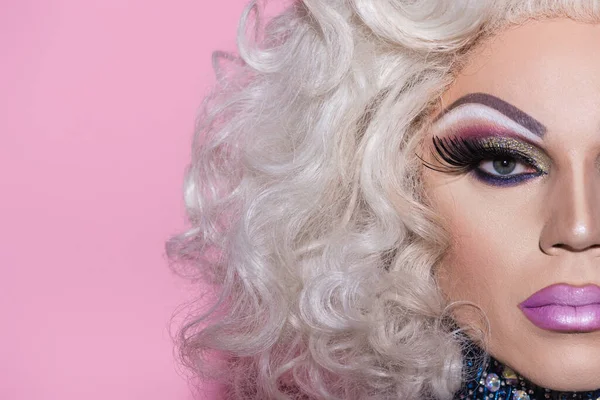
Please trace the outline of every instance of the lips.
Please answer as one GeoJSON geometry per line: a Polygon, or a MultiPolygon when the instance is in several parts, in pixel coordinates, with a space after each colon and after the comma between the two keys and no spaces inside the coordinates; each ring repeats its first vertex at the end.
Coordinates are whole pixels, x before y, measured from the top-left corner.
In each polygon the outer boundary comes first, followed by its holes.
{"type": "Polygon", "coordinates": [[[555,284],[540,290],[521,303],[519,307],[524,314],[533,324],[542,329],[563,332],[588,332],[600,330],[600,287],[595,285],[577,286],[565,284],[555,284]]]}

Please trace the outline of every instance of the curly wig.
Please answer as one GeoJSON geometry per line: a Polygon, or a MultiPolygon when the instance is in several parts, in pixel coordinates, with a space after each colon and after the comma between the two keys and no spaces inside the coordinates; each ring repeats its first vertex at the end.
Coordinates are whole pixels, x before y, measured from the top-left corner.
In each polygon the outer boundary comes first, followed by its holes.
{"type": "Polygon", "coordinates": [[[451,240],[428,203],[420,178],[423,166],[417,151],[431,111],[477,45],[504,28],[532,19],[564,17],[591,23],[600,22],[600,1],[588,0],[295,0],[271,19],[261,18],[265,5],[254,0],[245,10],[238,33],[239,55],[214,54],[218,83],[199,116],[184,191],[190,229],[167,241],[167,254],[175,265],[196,271],[205,291],[212,292],[210,307],[195,310],[178,333],[182,360],[205,379],[213,378],[225,383],[227,399],[451,399],[465,377],[463,365],[464,339],[448,315],[452,305],[445,302],[436,284],[434,270],[451,240]]]}

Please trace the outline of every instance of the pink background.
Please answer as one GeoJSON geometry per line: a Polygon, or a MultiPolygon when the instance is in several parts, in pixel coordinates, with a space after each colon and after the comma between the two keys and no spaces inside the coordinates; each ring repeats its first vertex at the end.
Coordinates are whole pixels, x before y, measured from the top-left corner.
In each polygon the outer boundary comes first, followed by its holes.
{"type": "Polygon", "coordinates": [[[0,179],[0,316],[0,400],[191,399],[189,389],[174,360],[167,324],[174,310],[188,296],[185,282],[170,273],[162,251],[165,239],[184,227],[181,187],[196,110],[213,79],[210,60],[212,49],[231,49],[244,0],[2,0],[0,7],[0,179]]]}

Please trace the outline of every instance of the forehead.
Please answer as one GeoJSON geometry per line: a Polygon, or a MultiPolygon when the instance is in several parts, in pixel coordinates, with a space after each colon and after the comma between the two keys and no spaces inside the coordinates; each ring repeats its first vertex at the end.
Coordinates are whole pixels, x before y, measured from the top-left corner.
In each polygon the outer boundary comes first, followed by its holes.
{"type": "Polygon", "coordinates": [[[509,29],[495,36],[484,43],[469,58],[465,67],[442,98],[442,106],[447,106],[457,99],[469,93],[483,92],[492,94],[514,105],[545,124],[552,131],[561,131],[578,129],[587,130],[600,127],[600,25],[578,23],[568,19],[556,19],[543,21],[533,21],[509,29]]]}

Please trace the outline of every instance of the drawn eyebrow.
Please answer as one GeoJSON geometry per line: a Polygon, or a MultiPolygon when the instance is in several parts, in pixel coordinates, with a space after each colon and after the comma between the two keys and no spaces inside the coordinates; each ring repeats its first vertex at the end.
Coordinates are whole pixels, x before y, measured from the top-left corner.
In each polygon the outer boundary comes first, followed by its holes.
{"type": "Polygon", "coordinates": [[[470,93],[458,99],[447,107],[443,109],[441,113],[434,119],[436,121],[453,109],[468,103],[478,103],[492,108],[503,114],[522,126],[526,128],[536,135],[543,138],[547,130],[547,129],[544,125],[515,106],[493,95],[485,93],[470,93]]]}

